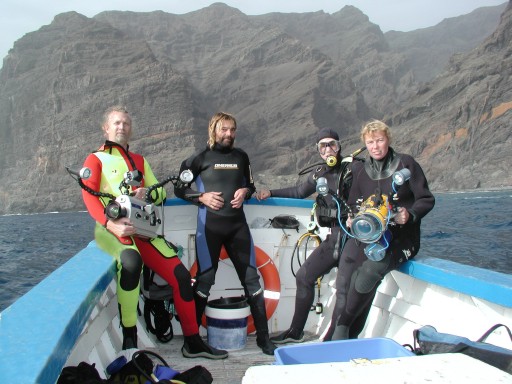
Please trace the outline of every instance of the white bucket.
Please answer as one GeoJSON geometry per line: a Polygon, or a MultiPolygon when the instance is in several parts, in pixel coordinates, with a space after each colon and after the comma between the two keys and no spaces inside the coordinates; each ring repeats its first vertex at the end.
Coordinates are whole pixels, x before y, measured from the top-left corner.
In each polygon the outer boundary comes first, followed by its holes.
{"type": "Polygon", "coordinates": [[[207,323],[207,334],[208,344],[215,348],[230,351],[244,349],[247,339],[247,318],[250,314],[250,309],[246,302],[245,298],[221,298],[208,303],[205,311],[207,323]]]}

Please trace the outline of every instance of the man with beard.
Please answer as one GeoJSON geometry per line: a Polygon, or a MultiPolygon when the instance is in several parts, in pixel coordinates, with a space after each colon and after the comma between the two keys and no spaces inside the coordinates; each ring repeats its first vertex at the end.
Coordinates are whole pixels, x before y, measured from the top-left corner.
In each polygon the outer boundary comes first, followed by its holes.
{"type": "Polygon", "coordinates": [[[211,288],[214,283],[220,255],[223,245],[230,258],[239,277],[249,304],[257,335],[257,344],[265,354],[273,355],[276,346],[270,341],[264,299],[255,262],[255,252],[252,239],[243,209],[243,202],[251,197],[255,190],[248,155],[243,150],[234,147],[237,126],[234,116],[220,111],[211,118],[208,131],[209,136],[206,148],[183,162],[180,171],[189,170],[193,173],[193,180],[189,184],[175,187],[175,195],[199,206],[197,219],[196,250],[198,270],[194,287],[194,295],[198,323],[200,323],[211,288]],[[196,190],[192,189],[190,184],[195,182],[196,190]]]}

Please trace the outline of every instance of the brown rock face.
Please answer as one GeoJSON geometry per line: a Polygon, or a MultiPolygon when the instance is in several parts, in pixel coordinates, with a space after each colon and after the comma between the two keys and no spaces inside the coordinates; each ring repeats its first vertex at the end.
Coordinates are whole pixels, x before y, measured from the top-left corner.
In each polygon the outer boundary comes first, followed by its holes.
{"type": "MultiPolygon", "coordinates": [[[[52,23],[19,39],[4,61],[0,74],[0,213],[39,212],[83,209],[79,186],[65,171],[65,165],[79,168],[87,155],[104,141],[100,129],[101,113],[112,104],[126,104],[134,119],[135,135],[130,148],[148,158],[156,175],[162,179],[177,172],[181,161],[206,144],[208,118],[220,109],[235,114],[239,123],[237,145],[248,151],[258,186],[285,186],[296,181],[298,170],[318,160],[314,147],[314,135],[319,128],[331,127],[339,132],[347,152],[359,147],[358,132],[362,123],[371,118],[386,119],[393,127],[395,149],[418,157],[434,190],[512,186],[507,164],[512,163],[509,122],[512,99],[510,81],[511,10],[509,5],[498,20],[502,7],[485,8],[487,15],[494,9],[496,21],[487,16],[479,45],[468,53],[452,56],[443,72],[427,75],[420,64],[411,60],[411,42],[421,38],[422,30],[392,40],[356,8],[349,6],[332,15],[323,13],[247,16],[235,9],[218,3],[204,9],[181,16],[163,13],[104,12],[91,19],[74,12],[58,15],[52,23]],[[429,83],[419,83],[416,77],[434,78],[429,83]]],[[[474,28],[474,23],[460,21],[459,28],[474,28]]],[[[435,56],[435,46],[429,48],[435,56]]]]}

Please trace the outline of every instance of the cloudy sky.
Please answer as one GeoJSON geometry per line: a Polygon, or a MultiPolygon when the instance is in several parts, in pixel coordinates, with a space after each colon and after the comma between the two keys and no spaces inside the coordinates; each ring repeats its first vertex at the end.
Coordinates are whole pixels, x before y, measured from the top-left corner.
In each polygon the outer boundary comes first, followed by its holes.
{"type": "MultiPolygon", "coordinates": [[[[384,33],[389,30],[407,31],[432,26],[447,18],[454,17],[469,13],[479,7],[504,4],[507,0],[342,0],[226,0],[220,1],[238,9],[248,15],[263,14],[273,12],[295,13],[322,11],[329,13],[337,12],[346,5],[354,5],[369,17],[370,21],[380,26],[384,33]]],[[[27,33],[37,30],[42,26],[51,23],[55,15],[69,11],[75,11],[88,17],[92,17],[105,10],[114,10],[144,12],[160,10],[170,13],[181,14],[206,7],[215,2],[211,0],[60,0],[0,0],[0,59],[6,56],[9,50],[17,40],[27,33]]]]}

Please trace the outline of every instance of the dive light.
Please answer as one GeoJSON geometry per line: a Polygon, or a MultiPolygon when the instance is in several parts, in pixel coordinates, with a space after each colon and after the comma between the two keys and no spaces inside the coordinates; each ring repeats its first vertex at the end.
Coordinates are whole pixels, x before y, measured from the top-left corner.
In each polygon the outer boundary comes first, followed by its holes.
{"type": "Polygon", "coordinates": [[[90,169],[91,168],[85,167],[81,168],[79,171],[74,170],[69,167],[66,167],[66,170],[71,174],[81,179],[86,180],[90,177],[92,173],[90,169]]]}
{"type": "Polygon", "coordinates": [[[400,186],[410,179],[411,175],[411,171],[407,168],[403,168],[402,170],[394,172],[392,176],[393,181],[396,185],[400,186]]]}
{"type": "Polygon", "coordinates": [[[182,187],[185,183],[186,184],[190,183],[193,179],[193,174],[191,170],[187,169],[183,171],[182,171],[179,177],[178,184],[178,188],[182,187]],[[181,182],[181,186],[180,184],[181,182]]]}

